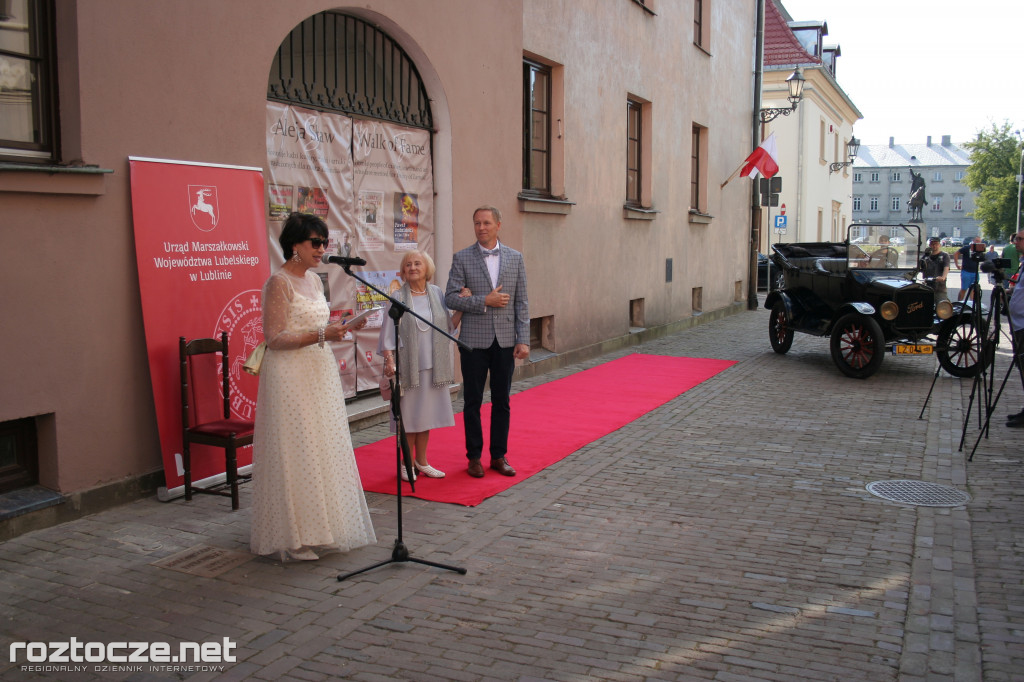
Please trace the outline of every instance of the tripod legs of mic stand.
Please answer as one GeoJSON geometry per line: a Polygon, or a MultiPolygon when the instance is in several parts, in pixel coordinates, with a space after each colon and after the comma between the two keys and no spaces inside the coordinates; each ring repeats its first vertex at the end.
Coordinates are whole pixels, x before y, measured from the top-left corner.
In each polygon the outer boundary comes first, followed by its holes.
{"type": "MultiPolygon", "coordinates": [[[[401,483],[401,469],[404,463],[403,458],[402,442],[406,439],[401,425],[400,406],[397,415],[398,419],[396,426],[396,459],[397,463],[396,474],[397,534],[391,558],[356,571],[337,576],[339,582],[359,574],[393,563],[411,562],[448,570],[464,575],[468,572],[465,568],[458,567],[412,557],[403,540],[402,494],[401,483]]],[[[393,390],[393,404],[401,400],[398,396],[399,390],[396,386],[393,390]]]]}
{"type": "Polygon", "coordinates": [[[465,575],[467,570],[462,568],[412,557],[403,541],[402,492],[402,467],[407,464],[407,473],[411,481],[415,479],[410,449],[406,437],[401,410],[401,392],[400,369],[397,348],[399,336],[399,320],[404,312],[393,306],[389,313],[394,323],[394,330],[396,366],[391,398],[391,408],[395,423],[396,449],[396,472],[397,536],[394,545],[391,559],[380,562],[356,571],[337,576],[339,582],[351,577],[391,563],[412,562],[452,571],[465,575]]]}
{"type": "Polygon", "coordinates": [[[341,581],[359,574],[393,563],[412,562],[416,563],[453,571],[463,575],[467,573],[466,568],[457,567],[412,557],[401,539],[396,539],[393,549],[391,559],[383,561],[350,573],[338,576],[337,580],[341,581]]]}

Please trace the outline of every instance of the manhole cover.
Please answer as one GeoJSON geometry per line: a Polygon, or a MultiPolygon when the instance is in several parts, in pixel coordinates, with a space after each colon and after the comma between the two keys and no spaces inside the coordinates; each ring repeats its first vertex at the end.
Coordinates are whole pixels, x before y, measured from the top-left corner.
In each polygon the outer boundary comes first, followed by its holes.
{"type": "Polygon", "coordinates": [[[954,488],[927,482],[914,480],[888,480],[869,483],[865,488],[871,493],[876,496],[887,500],[901,503],[921,506],[954,507],[963,505],[970,501],[970,496],[963,492],[954,488]]]}

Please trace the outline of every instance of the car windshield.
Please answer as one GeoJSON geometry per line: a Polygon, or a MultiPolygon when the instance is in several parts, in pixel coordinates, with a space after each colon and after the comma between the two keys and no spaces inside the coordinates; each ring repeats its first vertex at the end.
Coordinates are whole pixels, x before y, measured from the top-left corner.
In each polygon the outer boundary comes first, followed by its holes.
{"type": "Polygon", "coordinates": [[[849,246],[848,252],[849,266],[853,268],[882,270],[901,269],[912,269],[917,267],[920,257],[918,249],[919,239],[919,227],[912,225],[851,225],[848,232],[849,246]]]}

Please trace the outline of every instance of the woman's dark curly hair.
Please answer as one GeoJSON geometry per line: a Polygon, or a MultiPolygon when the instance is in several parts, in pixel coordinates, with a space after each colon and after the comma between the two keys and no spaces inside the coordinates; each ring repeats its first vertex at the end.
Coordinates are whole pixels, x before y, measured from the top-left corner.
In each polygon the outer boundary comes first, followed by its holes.
{"type": "Polygon", "coordinates": [[[284,224],[279,240],[285,260],[291,259],[295,245],[307,240],[312,236],[317,236],[323,239],[328,239],[328,229],[324,221],[315,215],[293,212],[289,216],[284,224]]]}

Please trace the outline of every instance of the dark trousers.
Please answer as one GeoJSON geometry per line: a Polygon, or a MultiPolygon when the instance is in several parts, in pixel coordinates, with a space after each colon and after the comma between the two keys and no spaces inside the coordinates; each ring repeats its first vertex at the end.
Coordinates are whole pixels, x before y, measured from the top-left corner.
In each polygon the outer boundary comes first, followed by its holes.
{"type": "Polygon", "coordinates": [[[467,459],[478,460],[482,457],[483,437],[481,416],[480,412],[485,384],[489,373],[491,394],[490,453],[492,461],[506,456],[510,417],[510,390],[514,368],[514,347],[501,348],[496,339],[489,348],[466,351],[460,349],[460,362],[464,385],[464,424],[467,459]]]}
{"type": "MultiPolygon", "coordinates": [[[[1022,388],[1024,388],[1024,329],[1019,330],[1013,329],[1013,343],[1018,363],[1017,365],[1019,374],[1021,379],[1022,388]]],[[[1024,415],[1024,409],[1020,412],[1024,415]]]]}

